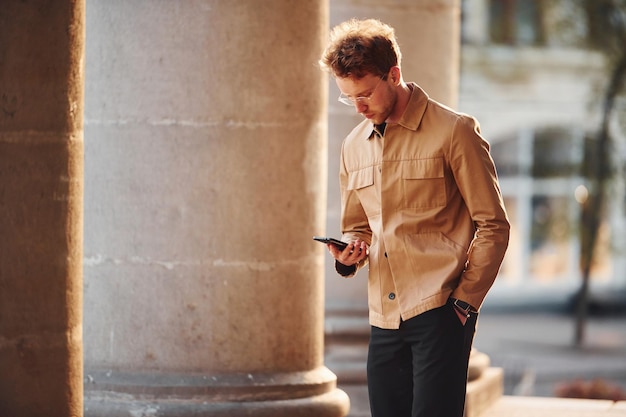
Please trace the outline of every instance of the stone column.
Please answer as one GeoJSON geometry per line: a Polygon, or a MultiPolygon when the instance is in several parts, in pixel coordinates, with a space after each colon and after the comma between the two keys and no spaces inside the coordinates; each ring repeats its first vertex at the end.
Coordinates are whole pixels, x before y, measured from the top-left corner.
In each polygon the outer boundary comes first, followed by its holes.
{"type": "Polygon", "coordinates": [[[326,79],[316,65],[328,28],[327,2],[199,0],[195,1],[93,0],[87,10],[86,171],[85,308],[86,416],[100,416],[346,416],[349,403],[346,394],[336,388],[336,377],[323,365],[323,260],[325,248],[311,239],[324,227],[326,199],[326,79]]]}
{"type": "Polygon", "coordinates": [[[0,7],[0,368],[0,416],[38,417],[42,416],[77,417],[83,414],[82,381],[82,226],[83,162],[83,79],[84,1],[29,2],[5,0],[0,7]]]}

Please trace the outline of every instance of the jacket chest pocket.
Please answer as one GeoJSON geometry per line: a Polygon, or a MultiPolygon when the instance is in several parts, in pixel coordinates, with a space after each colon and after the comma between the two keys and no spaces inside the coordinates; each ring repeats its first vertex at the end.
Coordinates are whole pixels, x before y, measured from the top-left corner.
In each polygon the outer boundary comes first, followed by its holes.
{"type": "Polygon", "coordinates": [[[402,162],[402,184],[405,204],[407,208],[427,208],[440,207],[446,205],[446,194],[444,168],[443,158],[432,158],[428,159],[421,159],[402,162]]]}
{"type": "Polygon", "coordinates": [[[376,189],[374,186],[375,179],[375,166],[371,166],[366,168],[365,168],[349,173],[348,178],[347,190],[350,192],[356,192],[359,200],[365,211],[368,215],[376,213],[380,211],[380,203],[376,189]]]}

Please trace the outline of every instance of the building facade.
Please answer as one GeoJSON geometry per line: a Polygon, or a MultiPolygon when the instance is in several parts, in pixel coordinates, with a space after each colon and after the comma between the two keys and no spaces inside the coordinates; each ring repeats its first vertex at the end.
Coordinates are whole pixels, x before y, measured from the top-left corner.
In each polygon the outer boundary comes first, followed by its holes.
{"type": "MultiPolygon", "coordinates": [[[[582,173],[582,168],[589,157],[586,147],[600,128],[602,96],[610,74],[603,55],[587,47],[588,24],[581,2],[525,0],[464,0],[459,109],[480,119],[483,133],[492,144],[492,153],[497,165],[505,201],[512,223],[511,243],[499,277],[486,304],[568,303],[581,286],[580,253],[580,229],[581,207],[588,193],[589,181],[582,173]]],[[[591,275],[591,292],[600,297],[626,288],[624,241],[624,187],[621,175],[615,175],[610,182],[610,197],[606,215],[600,228],[591,275]]],[[[623,137],[616,122],[613,132],[613,156],[617,174],[621,171],[623,137]]]]}

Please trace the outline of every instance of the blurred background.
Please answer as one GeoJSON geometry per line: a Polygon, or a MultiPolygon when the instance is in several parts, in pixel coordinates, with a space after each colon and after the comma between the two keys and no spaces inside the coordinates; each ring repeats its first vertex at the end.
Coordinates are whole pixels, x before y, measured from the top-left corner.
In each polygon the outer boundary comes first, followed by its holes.
{"type": "Polygon", "coordinates": [[[481,120],[484,134],[491,140],[507,208],[513,225],[511,244],[498,279],[486,303],[475,346],[490,355],[493,364],[505,367],[505,394],[555,396],[624,397],[626,382],[626,281],[624,234],[625,207],[624,166],[624,139],[626,116],[624,81],[626,74],[626,3],[622,1],[494,0],[488,2],[468,0],[463,2],[460,108],[481,120]]]}
{"type": "Polygon", "coordinates": [[[623,307],[626,284],[624,269],[624,122],[623,69],[626,50],[624,3],[615,1],[489,1],[486,9],[483,1],[463,1],[463,33],[460,108],[481,120],[484,134],[490,140],[513,229],[510,248],[490,302],[572,306],[579,294],[583,281],[589,278],[588,301],[594,308],[602,310],[623,307]]]}

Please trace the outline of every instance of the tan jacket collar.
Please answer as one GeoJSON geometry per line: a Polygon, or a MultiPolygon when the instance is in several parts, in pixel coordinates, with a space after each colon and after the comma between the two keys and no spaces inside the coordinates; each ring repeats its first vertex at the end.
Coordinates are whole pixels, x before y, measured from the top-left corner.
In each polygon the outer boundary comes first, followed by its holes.
{"type": "Polygon", "coordinates": [[[422,119],[427,107],[429,97],[425,91],[415,83],[408,83],[409,88],[412,90],[411,96],[406,108],[398,123],[400,125],[411,130],[416,131],[421,123],[422,119]]]}
{"type": "MultiPolygon", "coordinates": [[[[407,107],[397,124],[415,132],[421,123],[424,114],[426,110],[429,97],[425,91],[415,83],[411,82],[407,84],[412,91],[407,107]]],[[[385,127],[380,128],[381,125],[373,125],[372,123],[370,132],[367,139],[371,139],[377,136],[382,137],[385,127]]]]}

